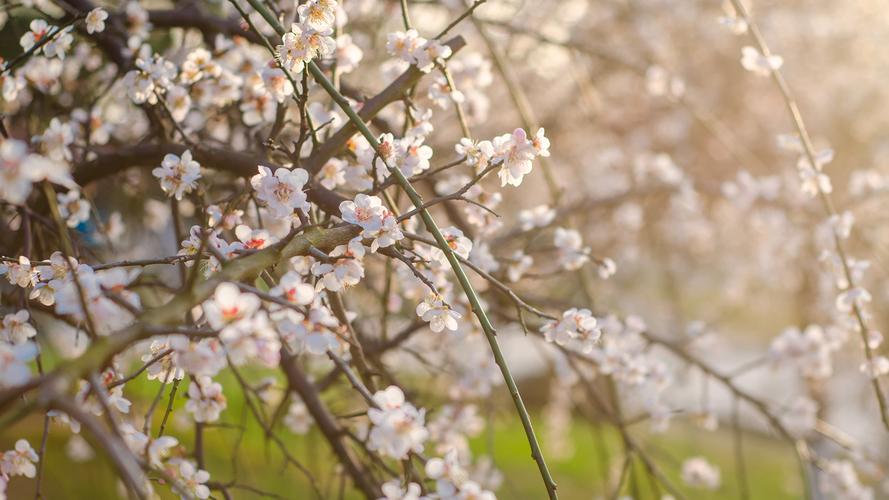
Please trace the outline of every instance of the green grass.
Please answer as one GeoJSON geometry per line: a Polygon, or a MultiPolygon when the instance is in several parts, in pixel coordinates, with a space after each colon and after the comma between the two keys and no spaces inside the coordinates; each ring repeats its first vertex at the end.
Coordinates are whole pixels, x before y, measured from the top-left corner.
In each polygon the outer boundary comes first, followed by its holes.
{"type": "MultiPolygon", "coordinates": [[[[723,430],[711,433],[676,424],[667,435],[650,436],[640,424],[634,435],[670,480],[692,499],[739,498],[731,431],[723,430]],[[722,472],[723,486],[715,492],[689,489],[677,478],[682,459],[699,454],[719,465],[722,472]]],[[[209,428],[205,433],[206,460],[214,480],[227,481],[233,477],[232,456],[237,455],[238,481],[287,498],[314,498],[305,477],[293,467],[283,467],[281,455],[272,443],[266,442],[258,426],[248,424],[240,445],[236,448],[239,430],[231,428],[209,428]]],[[[559,486],[560,498],[567,499],[611,498],[612,491],[605,491],[604,475],[615,478],[619,475],[623,460],[619,437],[613,430],[575,420],[570,430],[570,439],[575,451],[569,456],[549,459],[551,470],[559,486]]],[[[492,430],[472,440],[471,446],[475,454],[491,452],[505,479],[498,493],[501,499],[542,499],[545,493],[519,422],[515,419],[496,418],[492,430]]],[[[84,464],[71,463],[62,451],[69,436],[67,430],[54,426],[50,434],[44,490],[47,498],[117,498],[114,472],[101,456],[84,464]]],[[[747,435],[743,441],[751,498],[789,499],[802,497],[796,463],[789,448],[764,438],[747,435]]],[[[334,474],[328,448],[319,434],[295,436],[284,432],[291,453],[311,470],[326,498],[338,498],[339,481],[334,474]]],[[[39,442],[41,423],[39,418],[26,420],[0,433],[0,445],[9,449],[17,436],[25,436],[36,447],[39,442]]],[[[622,492],[640,499],[657,498],[644,468],[636,461],[622,492]]],[[[16,477],[10,485],[10,498],[32,498],[34,481],[16,477]]],[[[225,422],[237,423],[243,408],[237,401],[231,401],[238,406],[223,413],[225,422]]],[[[254,493],[232,489],[233,498],[259,498],[254,493]]],[[[191,436],[190,429],[178,428],[174,421],[170,426],[174,435],[191,436]]],[[[166,486],[160,485],[155,489],[165,498],[174,498],[166,486]]],[[[181,408],[182,400],[177,398],[177,407],[181,408]]],[[[344,498],[358,498],[353,493],[344,498]]],[[[184,442],[189,449],[194,443],[184,442]]]]}
{"type": "MultiPolygon", "coordinates": [[[[677,424],[666,435],[649,435],[640,423],[633,435],[672,483],[689,498],[698,499],[740,498],[733,451],[733,437],[730,429],[710,432],[677,424]],[[697,455],[703,456],[721,468],[723,486],[715,492],[686,488],[678,477],[683,459],[697,455]]],[[[614,491],[605,491],[605,475],[610,476],[612,489],[623,465],[622,445],[617,431],[577,420],[573,423],[569,437],[575,451],[569,456],[548,459],[550,469],[557,482],[560,497],[566,499],[610,498],[614,491]]],[[[742,439],[751,498],[786,499],[800,498],[802,485],[798,478],[796,461],[790,448],[765,438],[747,435],[742,439]]],[[[545,493],[535,465],[532,460],[519,422],[497,422],[494,428],[492,456],[506,478],[498,496],[508,499],[529,499],[545,498],[545,493]]],[[[661,498],[653,490],[648,475],[640,462],[635,459],[633,472],[620,493],[630,495],[635,488],[637,499],[661,498]]],[[[486,452],[490,447],[486,439],[478,439],[472,444],[475,452],[486,452]]]]}
{"type": "MultiPolygon", "coordinates": [[[[245,422],[243,436],[237,427],[212,427],[205,429],[205,460],[214,481],[227,482],[236,477],[238,482],[291,499],[315,499],[306,476],[293,466],[285,467],[283,457],[274,443],[266,440],[262,429],[252,420],[232,372],[225,370],[215,378],[226,387],[228,406],[220,420],[238,426],[245,422]]],[[[651,435],[645,422],[632,426],[631,433],[668,479],[690,499],[740,498],[731,427],[708,433],[677,419],[666,435],[651,435]],[[724,485],[715,492],[690,489],[682,485],[678,472],[684,459],[699,454],[720,467],[724,485]]],[[[618,432],[577,419],[572,422],[568,438],[574,450],[569,456],[557,457],[544,450],[562,500],[609,498],[625,459],[618,432]]],[[[519,420],[511,412],[510,400],[505,396],[486,401],[486,407],[496,409],[486,430],[470,442],[474,456],[490,454],[505,480],[497,495],[500,499],[532,500],[543,499],[546,495],[519,420]]],[[[115,472],[98,450],[95,459],[81,464],[70,462],[64,450],[70,434],[67,428],[54,423],[50,431],[43,489],[46,498],[87,499],[118,498],[115,472]]],[[[789,446],[761,436],[744,434],[743,446],[751,498],[790,499],[803,497],[796,459],[789,446]]],[[[304,436],[294,435],[280,426],[279,431],[291,454],[310,470],[325,498],[339,498],[340,483],[330,451],[322,436],[314,431],[304,436]]],[[[187,380],[180,386],[166,434],[182,437],[185,449],[193,450],[193,425],[184,409],[187,380]]],[[[42,418],[34,415],[0,432],[0,450],[12,449],[15,440],[23,436],[37,449],[41,438],[42,418]]],[[[125,396],[134,402],[132,411],[138,426],[160,384],[140,377],[126,385],[125,396]]],[[[644,468],[637,459],[621,493],[644,499],[659,499],[644,468]]],[[[349,388],[330,388],[323,397],[334,414],[343,415],[365,408],[349,388]]],[[[16,477],[10,482],[9,499],[33,498],[35,481],[16,477]]],[[[153,431],[156,435],[168,400],[168,385],[153,417],[153,431]]],[[[244,377],[253,383],[277,372],[253,368],[243,370],[244,377]]],[[[544,445],[548,440],[538,413],[532,417],[544,445]]],[[[527,386],[532,409],[544,396],[527,386]]],[[[232,498],[259,498],[251,492],[232,489],[232,498]]],[[[156,485],[162,498],[176,498],[165,485],[156,485]]],[[[359,498],[355,493],[347,493],[344,498],[359,498]]],[[[393,469],[401,470],[400,464],[392,464],[393,469]]]]}

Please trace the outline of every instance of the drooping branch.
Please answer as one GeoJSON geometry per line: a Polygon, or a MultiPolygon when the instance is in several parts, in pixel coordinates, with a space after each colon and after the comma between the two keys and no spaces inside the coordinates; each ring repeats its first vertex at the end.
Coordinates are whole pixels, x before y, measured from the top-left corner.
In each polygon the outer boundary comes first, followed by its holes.
{"type": "MultiPolygon", "coordinates": [[[[532,457],[536,462],[550,500],[557,500],[556,485],[548,468],[526,407],[496,338],[496,331],[491,323],[483,306],[456,254],[447,241],[429,211],[424,208],[424,203],[418,192],[400,170],[383,162],[417,210],[426,228],[433,236],[439,249],[444,253],[487,339],[496,363],[500,370],[520,418],[530,447],[532,457]]],[[[350,122],[362,135],[375,151],[379,151],[380,145],[377,139],[366,126],[364,119],[351,105],[314,62],[309,62],[306,68],[348,117],[350,122]]],[[[274,15],[259,0],[248,0],[251,6],[258,11],[269,24],[282,36],[285,32],[274,15]]]]}

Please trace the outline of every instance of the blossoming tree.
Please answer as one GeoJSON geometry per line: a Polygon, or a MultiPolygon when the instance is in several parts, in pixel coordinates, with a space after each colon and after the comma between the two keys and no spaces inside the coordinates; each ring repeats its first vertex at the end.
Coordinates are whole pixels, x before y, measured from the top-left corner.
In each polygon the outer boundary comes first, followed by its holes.
{"type": "MultiPolygon", "coordinates": [[[[627,164],[626,185],[601,196],[583,192],[584,180],[560,170],[558,150],[535,119],[533,100],[515,74],[497,30],[589,57],[591,50],[495,15],[510,2],[371,2],[347,0],[176,2],[171,8],[135,0],[100,5],[88,0],[31,0],[1,7],[8,30],[21,29],[14,55],[1,63],[0,184],[2,327],[0,331],[0,422],[10,450],[0,455],[0,497],[16,475],[32,479],[40,499],[51,433],[71,435],[69,455],[100,451],[114,468],[126,495],[144,499],[170,493],[186,498],[234,497],[232,492],[287,496],[207,466],[204,434],[236,421],[229,403],[234,394],[286,466],[311,486],[297,497],[331,497],[314,472],[293,455],[293,435],[318,434],[336,465],[335,473],[356,495],[371,499],[494,499],[503,478],[469,444],[486,425],[480,402],[510,401],[541,485],[529,498],[559,498],[558,479],[546,462],[573,420],[614,428],[622,447],[615,456],[603,456],[603,495],[644,497],[636,471],[647,474],[654,497],[684,498],[703,489],[717,490],[730,474],[744,499],[750,496],[741,443],[746,433],[765,432],[798,457],[802,496],[871,499],[885,459],[828,422],[818,386],[834,374],[833,357],[858,343],[852,387],[868,386],[867,412],[889,432],[885,379],[889,369],[863,280],[868,263],[851,256],[853,212],[839,210],[826,169],[834,153],[816,149],[782,68],[745,3],[733,0],[720,18],[723,37],[750,36],[738,49],[742,69],[772,82],[794,130],[780,139],[784,149],[798,155],[798,179],[741,170],[713,189],[662,153],[643,153],[627,164]],[[687,272],[729,218],[761,204],[773,209],[753,222],[784,238],[782,246],[817,244],[823,268],[804,275],[833,303],[833,314],[778,333],[761,354],[735,368],[717,365],[711,325],[695,319],[673,333],[655,311],[599,299],[623,264],[638,267],[641,238],[670,249],[650,256],[687,272]],[[640,438],[640,421],[658,433],[686,415],[710,432],[725,420],[735,428],[736,471],[721,470],[701,452],[672,465],[640,438]],[[528,410],[501,342],[538,354],[549,386],[544,412],[528,410]],[[780,395],[750,388],[737,379],[772,367],[790,368],[809,388],[780,395]],[[494,95],[517,110],[519,120],[483,137],[494,95]],[[35,417],[44,423],[38,447],[6,430],[35,417]],[[699,375],[705,393],[699,406],[675,380],[691,370],[699,375]],[[583,213],[606,209],[615,226],[589,224],[583,213]],[[723,412],[707,399],[712,384],[732,402],[723,412]],[[787,219],[795,212],[820,220],[789,232],[787,219]],[[146,382],[156,396],[143,399],[130,388],[146,382]],[[522,203],[512,192],[530,187],[535,203],[522,203]],[[551,298],[534,284],[556,276],[551,298]],[[647,215],[640,199],[661,197],[647,215]],[[535,431],[536,419],[546,422],[546,440],[535,431]]],[[[694,110],[682,79],[655,63],[645,65],[608,55],[643,81],[649,96],[687,107],[733,157],[753,157],[724,126],[694,110]]],[[[754,273],[732,261],[722,277],[754,273]]],[[[682,302],[675,292],[662,302],[682,315],[682,302]]],[[[770,239],[755,250],[778,260],[770,239]]],[[[710,297],[706,308],[716,311],[722,302],[710,297]]]]}

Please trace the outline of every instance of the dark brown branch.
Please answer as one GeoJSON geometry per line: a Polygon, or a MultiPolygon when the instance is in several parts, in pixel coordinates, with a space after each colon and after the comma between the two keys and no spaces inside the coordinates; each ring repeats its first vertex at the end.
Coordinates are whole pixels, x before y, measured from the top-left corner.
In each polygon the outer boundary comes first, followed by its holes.
{"type": "MultiPolygon", "coordinates": [[[[401,99],[406,91],[417,83],[424,74],[413,65],[377,95],[363,102],[358,112],[358,116],[366,122],[371,120],[386,106],[401,99]]],[[[342,148],[351,137],[359,131],[353,122],[349,121],[317,148],[303,164],[304,168],[313,174],[320,170],[328,160],[340,152],[342,148]]],[[[467,44],[462,36],[458,36],[444,43],[455,53],[467,44]]]]}
{"type": "MultiPolygon", "coordinates": [[[[162,144],[142,144],[131,146],[118,146],[100,149],[96,151],[98,155],[94,160],[74,166],[73,178],[79,185],[83,186],[123,171],[130,167],[159,165],[167,154],[180,155],[189,148],[183,144],[166,143],[162,144]]],[[[258,156],[224,149],[203,146],[192,150],[195,160],[207,168],[227,172],[242,177],[250,177],[258,173],[258,165],[266,166],[273,170],[281,167],[258,156]]],[[[307,193],[308,199],[320,207],[326,214],[339,215],[339,204],[347,198],[316,184],[310,183],[307,193]]]]}
{"type": "Polygon", "coordinates": [[[257,44],[263,43],[259,35],[249,30],[245,30],[239,18],[224,18],[215,16],[206,12],[195,2],[187,2],[174,9],[161,9],[148,11],[150,23],[156,28],[190,28],[200,30],[207,41],[212,42],[215,35],[221,34],[228,37],[239,36],[257,44]]]}
{"type": "Polygon", "coordinates": [[[328,409],[321,400],[315,387],[298,365],[295,357],[282,350],[281,366],[287,377],[291,389],[298,393],[324,436],[337,456],[355,485],[367,499],[379,498],[380,488],[372,482],[370,476],[343,441],[344,433],[328,409]]]}

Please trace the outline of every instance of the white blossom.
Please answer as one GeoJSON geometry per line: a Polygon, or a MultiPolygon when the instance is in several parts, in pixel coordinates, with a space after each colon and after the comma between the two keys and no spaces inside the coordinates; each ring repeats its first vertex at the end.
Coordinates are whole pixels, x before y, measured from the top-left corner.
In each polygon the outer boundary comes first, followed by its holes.
{"type": "Polygon", "coordinates": [[[710,463],[704,457],[693,457],[684,461],[682,465],[681,476],[683,481],[690,486],[712,490],[719,488],[721,481],[721,477],[719,469],[710,463]]]}
{"type": "Polygon", "coordinates": [[[314,29],[324,29],[333,27],[335,21],[337,5],[337,0],[310,0],[298,6],[297,12],[302,21],[314,29]]]}
{"type": "Polygon", "coordinates": [[[427,497],[421,495],[422,491],[420,485],[413,482],[408,483],[406,487],[403,488],[399,479],[394,479],[381,485],[381,489],[384,496],[377,499],[378,500],[420,500],[427,497]]]}
{"type": "Polygon", "coordinates": [[[303,402],[298,400],[293,400],[289,406],[288,411],[283,420],[284,424],[293,432],[300,435],[305,434],[309,431],[313,421],[312,418],[303,402]]]}
{"type": "Polygon", "coordinates": [[[30,315],[28,311],[23,309],[11,314],[4,315],[2,322],[2,330],[0,330],[0,340],[16,345],[24,343],[37,334],[36,329],[29,323],[30,315]]]}
{"type": "Polygon", "coordinates": [[[66,193],[57,193],[56,196],[59,210],[59,214],[65,221],[67,226],[73,228],[88,220],[90,216],[90,206],[89,202],[81,198],[79,191],[73,190],[66,193]]]}
{"type": "Polygon", "coordinates": [[[744,68],[761,76],[767,76],[773,71],[777,71],[783,64],[783,58],[778,55],[772,55],[766,56],[761,53],[754,47],[746,46],[742,48],[742,54],[741,63],[744,68]]]}
{"type": "Polygon", "coordinates": [[[601,331],[597,326],[597,320],[588,309],[572,308],[563,312],[561,319],[549,321],[541,327],[541,331],[547,341],[554,342],[559,345],[576,349],[581,352],[588,353],[592,351],[595,343],[601,335],[601,331]]]}
{"type": "Polygon", "coordinates": [[[4,342],[0,342],[0,386],[5,387],[13,387],[21,385],[28,381],[31,376],[31,370],[28,363],[36,357],[38,353],[36,345],[32,342],[27,342],[15,345],[8,344],[4,342]]]}
{"type": "Polygon", "coordinates": [[[818,404],[813,400],[803,396],[800,396],[795,399],[781,416],[781,422],[790,433],[801,438],[805,437],[815,428],[817,420],[818,404]]]}
{"type": "Polygon", "coordinates": [[[519,281],[527,270],[532,266],[534,261],[531,256],[527,255],[521,250],[517,250],[509,257],[509,265],[507,268],[507,277],[510,282],[515,282],[519,281]]]}
{"type": "Polygon", "coordinates": [[[312,62],[315,58],[328,56],[336,50],[336,43],[332,37],[333,32],[330,27],[316,29],[307,24],[299,23],[293,23],[290,31],[282,35],[282,44],[277,46],[277,53],[283,65],[290,71],[296,73],[301,72],[306,64],[312,62]]]}
{"type": "Polygon", "coordinates": [[[368,439],[368,448],[394,459],[406,459],[409,452],[421,453],[428,438],[428,431],[425,427],[425,410],[417,408],[405,401],[402,391],[397,386],[390,386],[383,390],[376,392],[373,396],[374,402],[380,407],[368,409],[368,416],[372,424],[368,439]]]}
{"type": "Polygon", "coordinates": [[[101,8],[93,8],[87,15],[85,20],[88,34],[99,33],[105,30],[105,21],[109,16],[108,12],[101,8]]]}
{"type": "Polygon", "coordinates": [[[394,32],[388,34],[386,47],[389,54],[399,58],[403,61],[417,66],[420,71],[427,73],[432,69],[437,61],[447,59],[451,54],[451,48],[434,40],[428,40],[420,36],[416,29],[410,29],[404,32],[394,32]]]}
{"type": "Polygon", "coordinates": [[[184,500],[189,498],[206,499],[210,497],[210,489],[206,484],[210,478],[210,474],[206,471],[198,468],[191,462],[187,460],[182,460],[179,462],[178,475],[180,486],[190,495],[180,494],[180,497],[184,500]]]}
{"type": "Polygon", "coordinates": [[[181,157],[174,154],[166,154],[160,166],[153,169],[152,174],[159,179],[161,187],[168,196],[174,197],[178,200],[182,200],[183,195],[191,192],[197,186],[197,182],[201,177],[200,164],[192,159],[192,154],[190,150],[187,150],[182,153],[181,157]]]}
{"type": "Polygon", "coordinates": [[[556,217],[556,210],[545,204],[539,205],[533,208],[519,211],[518,215],[519,225],[522,231],[530,231],[531,229],[548,226],[556,217]]]}
{"type": "Polygon", "coordinates": [[[14,450],[5,451],[0,458],[0,473],[4,476],[24,476],[28,478],[34,478],[37,472],[35,464],[39,461],[38,455],[27,440],[23,439],[19,439],[15,444],[14,450]]]}
{"type": "Polygon", "coordinates": [[[317,286],[336,292],[355,285],[364,277],[364,268],[362,261],[365,254],[365,247],[361,244],[360,237],[356,237],[346,245],[338,245],[329,255],[331,262],[317,262],[312,267],[312,273],[321,278],[317,286]]]}
{"type": "Polygon", "coordinates": [[[71,161],[73,156],[69,146],[74,142],[74,132],[70,123],[63,123],[57,118],[53,118],[48,127],[43,134],[35,137],[34,141],[39,144],[46,156],[52,160],[59,161],[71,161]]]}
{"type": "Polygon", "coordinates": [[[354,43],[350,34],[341,34],[336,39],[337,46],[335,54],[337,69],[344,74],[350,73],[355,70],[364,57],[363,51],[354,43]]]}
{"type": "Polygon", "coordinates": [[[583,266],[589,259],[589,248],[583,246],[583,242],[580,233],[573,229],[567,229],[559,227],[555,229],[554,238],[554,244],[558,250],[559,260],[560,266],[567,270],[576,270],[583,266]]]}
{"type": "Polygon", "coordinates": [[[430,329],[434,332],[440,332],[446,329],[452,331],[456,331],[458,327],[458,321],[463,315],[453,310],[448,304],[444,303],[441,296],[433,294],[429,294],[416,308],[416,313],[420,318],[429,323],[430,329]]]}
{"type": "Polygon", "coordinates": [[[853,464],[846,460],[829,460],[822,466],[823,474],[819,474],[819,492],[828,498],[848,500],[873,500],[875,491],[861,483],[853,464]]]}
{"type": "Polygon", "coordinates": [[[35,285],[38,276],[37,271],[31,264],[30,260],[24,256],[20,256],[17,262],[10,262],[8,261],[0,263],[0,274],[5,275],[10,284],[24,288],[35,285]]]}
{"type": "Polygon", "coordinates": [[[218,383],[206,376],[196,377],[194,382],[190,384],[187,392],[188,398],[185,407],[186,411],[192,414],[195,422],[214,422],[218,420],[221,411],[225,409],[227,405],[226,398],[222,390],[222,386],[218,383]]]}

